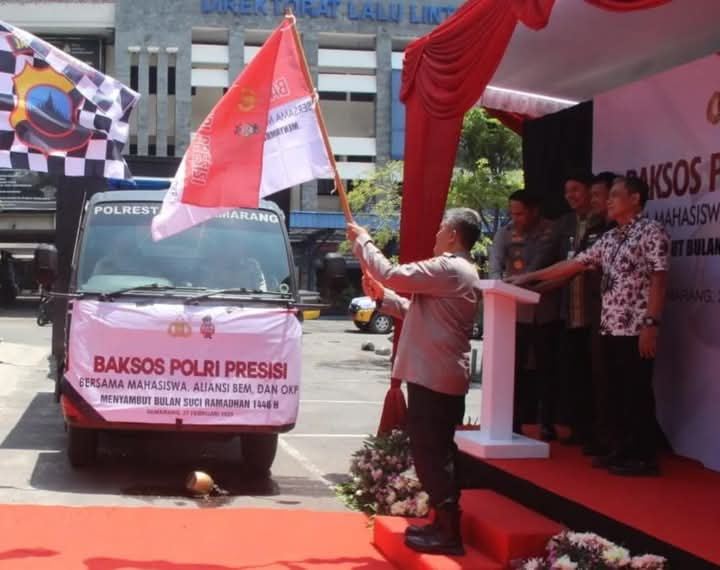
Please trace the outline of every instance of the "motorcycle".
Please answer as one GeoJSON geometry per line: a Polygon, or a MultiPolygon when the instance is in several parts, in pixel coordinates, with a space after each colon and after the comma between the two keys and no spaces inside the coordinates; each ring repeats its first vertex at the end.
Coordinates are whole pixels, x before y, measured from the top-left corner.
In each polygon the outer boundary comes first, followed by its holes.
{"type": "Polygon", "coordinates": [[[43,326],[52,323],[52,315],[53,297],[49,294],[49,290],[46,289],[40,284],[40,302],[38,306],[38,311],[36,321],[38,326],[43,326]]]}
{"type": "Polygon", "coordinates": [[[57,251],[54,245],[48,244],[39,244],[35,250],[34,259],[34,276],[39,288],[40,298],[36,320],[38,326],[43,326],[52,322],[53,304],[54,299],[50,293],[57,270],[57,251]]]}

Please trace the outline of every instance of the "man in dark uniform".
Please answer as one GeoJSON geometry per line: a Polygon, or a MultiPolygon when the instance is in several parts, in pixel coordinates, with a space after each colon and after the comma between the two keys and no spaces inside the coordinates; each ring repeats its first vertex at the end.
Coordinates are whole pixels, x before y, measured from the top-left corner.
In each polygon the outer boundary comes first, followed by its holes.
{"type": "MultiPolygon", "coordinates": [[[[600,308],[599,272],[586,272],[575,276],[564,283],[562,309],[565,325],[563,359],[567,366],[567,392],[569,396],[569,416],[572,433],[563,443],[587,445],[587,451],[597,444],[594,432],[596,417],[596,400],[593,388],[593,367],[597,365],[592,359],[592,341],[593,323],[599,322],[600,308]]],[[[592,175],[580,171],[567,176],[564,185],[565,198],[571,211],[558,220],[558,230],[562,236],[564,248],[564,258],[570,259],[594,243],[604,231],[606,220],[593,214],[591,200],[592,175]]]]}
{"type": "MultiPolygon", "coordinates": [[[[541,439],[548,441],[557,438],[554,425],[557,394],[556,382],[557,342],[561,327],[559,319],[560,297],[558,291],[542,292],[539,305],[521,305],[517,307],[514,430],[518,434],[525,419],[532,423],[536,421],[539,403],[541,431],[541,439]]],[[[490,261],[490,279],[499,279],[522,274],[548,266],[559,260],[561,254],[559,237],[551,222],[540,217],[538,197],[527,191],[516,191],[509,197],[511,223],[500,229],[494,239],[490,261]]]]}

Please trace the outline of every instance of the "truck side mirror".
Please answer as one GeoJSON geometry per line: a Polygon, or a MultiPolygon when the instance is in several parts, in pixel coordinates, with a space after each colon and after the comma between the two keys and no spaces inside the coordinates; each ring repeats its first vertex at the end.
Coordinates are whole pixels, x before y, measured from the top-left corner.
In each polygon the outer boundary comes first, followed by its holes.
{"type": "Polygon", "coordinates": [[[39,244],[34,251],[34,257],[33,261],[35,280],[42,285],[46,289],[50,287],[57,277],[58,271],[58,256],[56,247],[51,244],[39,244]]]}

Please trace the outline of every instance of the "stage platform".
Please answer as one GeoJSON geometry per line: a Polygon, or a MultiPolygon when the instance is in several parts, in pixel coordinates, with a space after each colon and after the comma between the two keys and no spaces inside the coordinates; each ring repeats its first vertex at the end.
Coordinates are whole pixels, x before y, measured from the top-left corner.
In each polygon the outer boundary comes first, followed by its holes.
{"type": "Polygon", "coordinates": [[[583,457],[579,447],[552,443],[550,459],[503,459],[481,460],[462,453],[461,459],[465,487],[491,489],[576,531],[592,531],[629,548],[634,555],[648,552],[665,556],[670,560],[672,569],[685,570],[720,568],[720,473],[705,469],[700,463],[668,454],[661,457],[661,477],[620,477],[609,474],[606,470],[591,468],[590,458],[583,457]]]}

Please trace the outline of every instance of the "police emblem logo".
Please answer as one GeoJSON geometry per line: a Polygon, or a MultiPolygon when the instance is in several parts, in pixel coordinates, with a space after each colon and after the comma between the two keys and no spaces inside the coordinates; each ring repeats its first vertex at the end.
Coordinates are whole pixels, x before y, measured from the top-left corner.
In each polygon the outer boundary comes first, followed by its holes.
{"type": "Polygon", "coordinates": [[[234,134],[238,136],[248,137],[259,133],[260,129],[258,124],[252,123],[240,123],[235,126],[234,130],[234,134]]]}
{"type": "Polygon", "coordinates": [[[175,338],[186,338],[192,336],[192,328],[190,324],[186,319],[181,316],[177,318],[169,324],[167,331],[169,335],[175,338]]]}
{"type": "Polygon", "coordinates": [[[84,98],[75,90],[71,81],[50,67],[38,68],[27,64],[24,69],[13,78],[16,97],[15,105],[9,116],[10,125],[14,128],[19,139],[26,145],[47,155],[57,151],[66,152],[81,148],[86,145],[92,134],[90,130],[78,124],[78,112],[84,98]]]}
{"type": "Polygon", "coordinates": [[[255,106],[256,100],[256,95],[254,91],[249,88],[245,87],[241,89],[240,95],[239,102],[237,106],[241,112],[248,112],[253,110],[255,106]]]}
{"type": "Polygon", "coordinates": [[[212,317],[208,316],[204,316],[202,319],[202,323],[200,329],[201,334],[204,338],[208,339],[212,338],[215,332],[215,326],[212,321],[212,317]]]}

